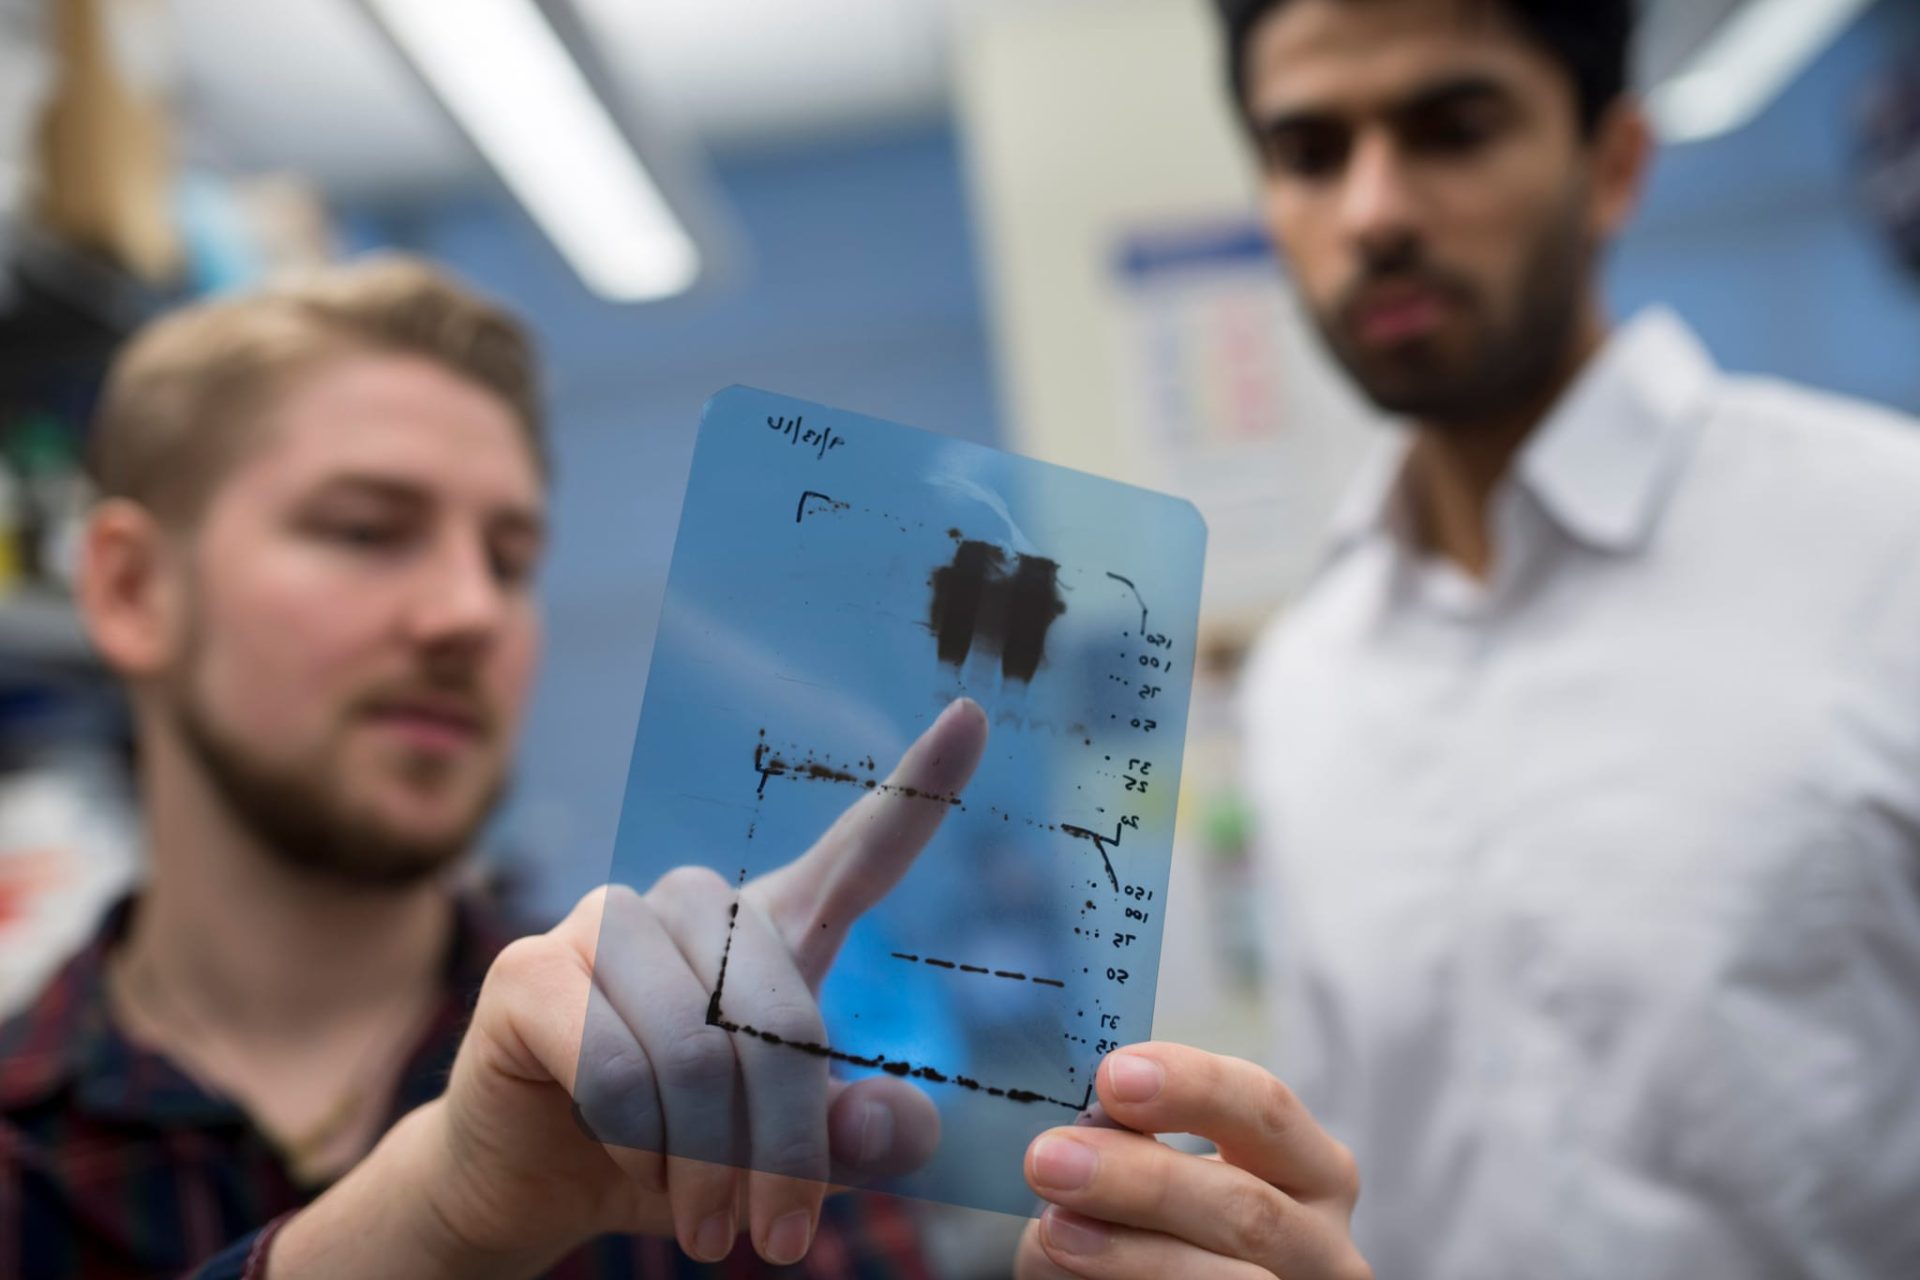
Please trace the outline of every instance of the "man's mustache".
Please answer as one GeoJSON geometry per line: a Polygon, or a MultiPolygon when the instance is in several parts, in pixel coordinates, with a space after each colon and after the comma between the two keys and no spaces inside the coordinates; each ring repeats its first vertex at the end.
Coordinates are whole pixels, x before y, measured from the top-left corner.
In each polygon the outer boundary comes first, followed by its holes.
{"type": "Polygon", "coordinates": [[[1472,306],[1479,294],[1471,283],[1455,273],[1432,265],[1417,245],[1406,243],[1377,251],[1367,258],[1356,277],[1341,293],[1335,312],[1343,325],[1354,326],[1361,311],[1385,293],[1407,290],[1428,292],[1460,306],[1472,306]]]}
{"type": "Polygon", "coordinates": [[[464,676],[457,679],[443,677],[397,681],[376,688],[355,701],[354,710],[360,714],[378,714],[400,710],[422,710],[464,722],[484,736],[493,736],[499,718],[496,710],[473,678],[464,676]]]}

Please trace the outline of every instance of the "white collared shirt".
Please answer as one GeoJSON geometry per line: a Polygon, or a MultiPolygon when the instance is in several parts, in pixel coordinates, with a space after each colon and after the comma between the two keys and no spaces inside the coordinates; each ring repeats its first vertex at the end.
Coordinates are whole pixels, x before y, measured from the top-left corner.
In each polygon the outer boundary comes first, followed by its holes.
{"type": "Polygon", "coordinates": [[[1920,1277],[1920,426],[1891,414],[1786,385],[1722,375],[1678,319],[1656,310],[1621,329],[1529,444],[1493,503],[1496,567],[1484,585],[1410,548],[1399,501],[1400,442],[1352,495],[1321,574],[1254,657],[1245,696],[1249,768],[1276,928],[1281,1071],[1332,1132],[1355,1149],[1364,1182],[1355,1228],[1381,1279],[1920,1277]]]}

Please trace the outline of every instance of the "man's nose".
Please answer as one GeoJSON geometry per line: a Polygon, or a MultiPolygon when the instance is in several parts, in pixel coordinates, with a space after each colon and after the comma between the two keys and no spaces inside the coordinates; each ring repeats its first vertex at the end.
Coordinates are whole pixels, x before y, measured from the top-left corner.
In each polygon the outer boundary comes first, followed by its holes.
{"type": "Polygon", "coordinates": [[[506,606],[505,590],[495,571],[490,553],[479,539],[448,536],[422,564],[422,571],[411,595],[408,621],[413,640],[429,647],[484,648],[500,627],[506,606]]]}
{"type": "Polygon", "coordinates": [[[1418,236],[1417,204],[1404,156],[1389,134],[1380,131],[1362,135],[1349,159],[1340,195],[1340,218],[1344,234],[1369,260],[1394,257],[1418,236]]]}

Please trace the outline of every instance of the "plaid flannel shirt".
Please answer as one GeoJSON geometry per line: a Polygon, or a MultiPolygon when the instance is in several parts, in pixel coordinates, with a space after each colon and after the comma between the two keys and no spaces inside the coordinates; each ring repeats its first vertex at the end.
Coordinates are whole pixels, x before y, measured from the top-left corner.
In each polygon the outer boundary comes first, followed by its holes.
{"type": "MultiPolygon", "coordinates": [[[[260,1276],[273,1229],[326,1188],[296,1184],[282,1157],[234,1102],[208,1091],[168,1059],[129,1041],[112,1022],[105,986],[105,960],[128,926],[136,902],[129,898],[110,910],[93,940],[64,966],[31,1006],[0,1028],[0,1275],[17,1280],[110,1280],[189,1276],[196,1280],[237,1280],[260,1276]]],[[[928,1276],[910,1219],[900,1204],[883,1197],[856,1193],[830,1198],[815,1245],[801,1265],[777,1269],[759,1261],[745,1242],[722,1264],[697,1264],[668,1239],[607,1236],[591,1242],[548,1271],[553,1280],[664,1280],[683,1277],[808,1277],[814,1280],[904,1280],[928,1276]]],[[[405,1065],[387,1124],[441,1093],[483,976],[511,934],[476,903],[461,901],[440,1010],[405,1065]]]]}

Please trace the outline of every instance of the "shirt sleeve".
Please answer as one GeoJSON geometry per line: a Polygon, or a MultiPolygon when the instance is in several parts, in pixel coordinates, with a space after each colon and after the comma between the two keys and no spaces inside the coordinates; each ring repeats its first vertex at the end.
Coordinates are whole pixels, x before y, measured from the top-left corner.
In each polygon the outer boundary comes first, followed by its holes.
{"type": "Polygon", "coordinates": [[[267,1255],[273,1238],[293,1215],[289,1213],[273,1220],[263,1227],[240,1238],[217,1255],[185,1275],[181,1280],[265,1280],[267,1255]]]}
{"type": "Polygon", "coordinates": [[[932,1280],[914,1221],[902,1202],[887,1196],[857,1192],[828,1199],[813,1245],[797,1271],[812,1280],[932,1280]]]}

